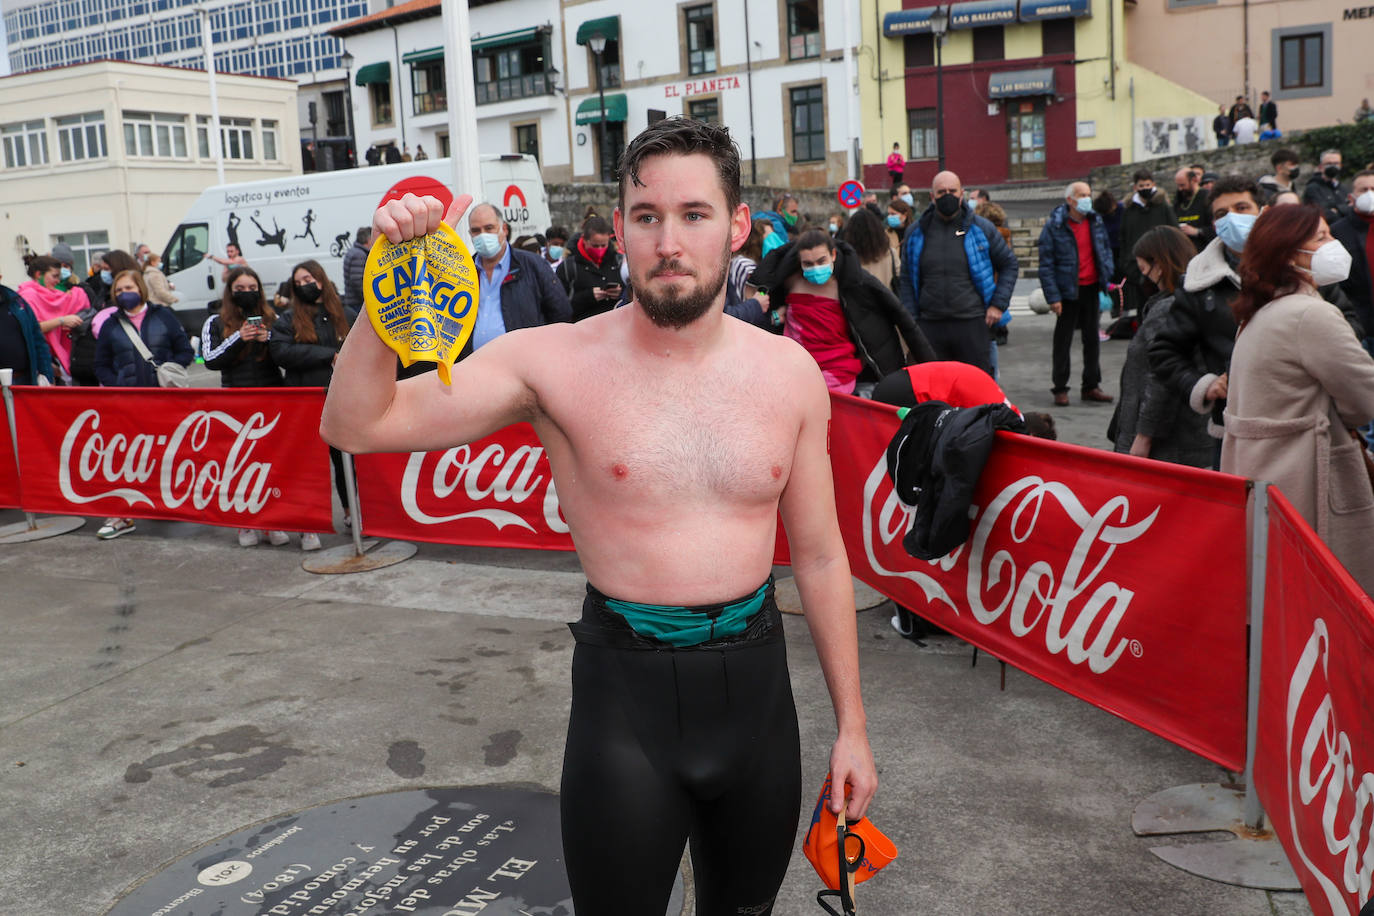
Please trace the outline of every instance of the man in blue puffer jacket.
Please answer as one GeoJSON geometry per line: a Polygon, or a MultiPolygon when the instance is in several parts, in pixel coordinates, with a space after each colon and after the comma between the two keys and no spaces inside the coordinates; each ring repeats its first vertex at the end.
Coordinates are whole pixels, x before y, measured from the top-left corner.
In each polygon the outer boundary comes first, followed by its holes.
{"type": "Polygon", "coordinates": [[[972,364],[991,374],[989,332],[1007,310],[1019,271],[1016,256],[991,221],[973,214],[964,204],[962,183],[954,172],[938,172],[932,183],[932,204],[908,230],[902,245],[898,292],[904,306],[917,318],[921,329],[939,358],[972,364]]]}
{"type": "Polygon", "coordinates": [[[1113,397],[1100,390],[1099,292],[1106,292],[1114,267],[1108,235],[1104,223],[1093,208],[1090,185],[1077,180],[1066,187],[1065,200],[1051,214],[1039,237],[1039,278],[1046,301],[1057,317],[1053,338],[1052,391],[1056,406],[1068,406],[1072,340],[1076,330],[1081,334],[1083,353],[1081,397],[1084,402],[1110,403],[1113,397]]]}

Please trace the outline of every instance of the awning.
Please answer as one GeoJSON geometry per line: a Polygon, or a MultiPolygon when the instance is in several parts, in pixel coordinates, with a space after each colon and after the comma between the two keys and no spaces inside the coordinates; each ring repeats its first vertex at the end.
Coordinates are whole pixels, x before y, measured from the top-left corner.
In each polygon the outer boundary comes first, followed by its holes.
{"type": "Polygon", "coordinates": [[[441,46],[428,49],[410,52],[402,56],[402,62],[411,64],[422,63],[434,60],[442,59],[444,55],[444,48],[441,46]]]}
{"type": "Polygon", "coordinates": [[[925,34],[931,32],[930,19],[936,7],[906,10],[886,14],[883,19],[883,33],[886,38],[899,38],[914,34],[925,34]]]}
{"type": "Polygon", "coordinates": [[[1091,0],[1020,0],[1020,17],[1021,22],[1031,22],[1052,19],[1084,17],[1091,15],[1091,0]]]}
{"type": "Polygon", "coordinates": [[[355,75],[355,84],[359,86],[388,83],[391,81],[389,60],[366,65],[360,68],[355,75]]]}
{"type": "Polygon", "coordinates": [[[1055,80],[1053,67],[1028,70],[993,73],[989,82],[988,98],[1003,98],[1027,96],[1051,95],[1055,93],[1055,80]]]}
{"type": "Polygon", "coordinates": [[[539,26],[500,33],[487,36],[480,36],[472,38],[471,47],[473,51],[479,51],[520,44],[528,44],[538,41],[541,30],[539,26]]]}
{"type": "Polygon", "coordinates": [[[619,16],[612,16],[585,21],[580,25],[576,34],[576,43],[580,45],[587,45],[593,35],[599,33],[608,41],[617,41],[619,34],[619,16]]]}
{"type": "Polygon", "coordinates": [[[1004,25],[1017,22],[1017,0],[971,0],[971,2],[954,3],[949,8],[949,30],[975,29],[980,27],[1004,25]]]}
{"type": "MultiPolygon", "coordinates": [[[[598,123],[603,120],[599,96],[592,96],[579,104],[574,122],[579,125],[598,123]]],[[[605,122],[624,122],[627,118],[627,97],[623,94],[611,94],[605,96],[605,122]]]]}

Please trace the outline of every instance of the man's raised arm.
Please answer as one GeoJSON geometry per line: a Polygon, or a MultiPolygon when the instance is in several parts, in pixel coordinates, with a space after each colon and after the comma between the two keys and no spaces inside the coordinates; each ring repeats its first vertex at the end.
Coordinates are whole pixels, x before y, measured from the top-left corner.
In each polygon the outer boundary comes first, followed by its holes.
{"type": "MultiPolygon", "coordinates": [[[[498,339],[452,368],[452,385],[443,385],[434,372],[396,383],[396,356],[379,337],[365,310],[349,333],[337,360],[321,420],[320,435],[333,446],[352,453],[431,450],[471,441],[532,415],[536,400],[520,371],[520,348],[498,339]]],[[[380,233],[396,244],[437,230],[441,220],[452,227],[471,203],[471,195],[457,196],[446,213],[437,198],[409,195],[387,202],[374,214],[374,235],[380,233]]]]}

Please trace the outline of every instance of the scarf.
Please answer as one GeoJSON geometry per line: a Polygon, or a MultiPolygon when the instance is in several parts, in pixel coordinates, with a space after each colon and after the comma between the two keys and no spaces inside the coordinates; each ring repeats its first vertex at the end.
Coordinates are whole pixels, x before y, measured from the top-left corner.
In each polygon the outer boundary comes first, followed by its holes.
{"type": "Polygon", "coordinates": [[[578,239],[578,250],[585,258],[599,268],[605,255],[609,248],[603,249],[598,256],[586,245],[585,237],[578,239]]]}
{"type": "MultiPolygon", "coordinates": [[[[91,305],[89,297],[84,289],[78,286],[66,291],[48,288],[32,280],[28,280],[18,286],[16,291],[31,308],[40,322],[77,313],[91,305]]],[[[60,326],[46,332],[44,336],[65,371],[70,372],[71,341],[65,328],[60,326]]]]}

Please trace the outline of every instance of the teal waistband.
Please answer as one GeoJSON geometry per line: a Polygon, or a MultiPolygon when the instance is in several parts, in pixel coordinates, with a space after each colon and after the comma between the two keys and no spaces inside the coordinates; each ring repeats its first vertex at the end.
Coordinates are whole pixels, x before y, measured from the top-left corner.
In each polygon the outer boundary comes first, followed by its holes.
{"type": "Polygon", "coordinates": [[[607,608],[622,616],[634,631],[642,635],[652,637],[674,646],[681,647],[696,645],[716,639],[737,635],[745,630],[751,617],[762,609],[769,591],[771,580],[749,596],[728,604],[694,607],[645,604],[606,597],[603,602],[607,608]]]}

